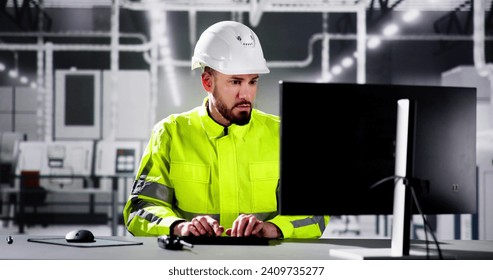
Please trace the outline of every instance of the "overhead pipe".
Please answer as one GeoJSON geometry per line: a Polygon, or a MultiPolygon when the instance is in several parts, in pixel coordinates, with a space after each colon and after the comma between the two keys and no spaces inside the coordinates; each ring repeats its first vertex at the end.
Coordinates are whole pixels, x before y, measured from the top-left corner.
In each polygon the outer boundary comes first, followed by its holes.
{"type": "Polygon", "coordinates": [[[190,49],[193,50],[197,39],[197,15],[196,11],[191,11],[188,13],[189,31],[190,29],[189,35],[189,39],[190,49]]]}
{"type": "MultiPolygon", "coordinates": [[[[311,36],[308,43],[308,52],[307,57],[301,60],[279,61],[267,61],[267,66],[274,68],[303,68],[309,66],[313,61],[313,46],[316,42],[321,41],[325,39],[350,40],[356,40],[358,35],[344,34],[331,34],[322,32],[320,33],[316,33],[311,36]]],[[[192,61],[188,60],[178,60],[166,61],[162,60],[158,62],[160,66],[166,63],[170,63],[174,66],[179,67],[190,67],[192,61]]],[[[150,60],[148,54],[145,54],[146,59],[150,60]]]]}
{"type": "Polygon", "coordinates": [[[473,19],[474,27],[473,41],[474,43],[474,64],[479,75],[483,77],[489,77],[491,83],[493,80],[492,74],[493,72],[493,64],[486,64],[485,57],[485,11],[484,4],[485,0],[475,0],[473,5],[474,13],[473,19]]]}
{"type": "MultiPolygon", "coordinates": [[[[312,48],[314,43],[327,37],[333,40],[358,40],[358,34],[354,34],[315,33],[310,37],[308,47],[308,55],[306,59],[295,61],[268,61],[267,64],[271,67],[287,68],[306,67],[312,62],[312,48]]],[[[473,36],[457,35],[396,35],[391,37],[382,37],[381,40],[392,41],[471,41],[473,36]]],[[[366,40],[361,39],[357,42],[359,43],[357,53],[362,52],[362,55],[358,55],[358,59],[365,58],[366,40]]],[[[189,67],[191,62],[188,60],[174,60],[170,62],[175,66],[180,67],[189,67]]],[[[493,36],[486,36],[485,41],[493,41],[493,36]]],[[[150,59],[147,54],[145,54],[146,60],[150,59]]],[[[165,61],[159,61],[159,64],[163,64],[165,61]]],[[[169,61],[165,63],[170,63],[169,61]]]]}
{"type": "Polygon", "coordinates": [[[110,69],[111,73],[110,84],[110,126],[108,134],[106,135],[108,140],[114,141],[116,137],[116,129],[118,125],[118,93],[117,89],[118,85],[119,57],[119,19],[120,13],[119,0],[112,0],[111,13],[111,40],[110,63],[111,61],[110,69]]]}
{"type": "Polygon", "coordinates": [[[45,69],[44,71],[45,75],[44,79],[45,83],[44,94],[44,122],[45,127],[44,134],[44,142],[51,142],[53,139],[53,100],[54,92],[53,65],[53,44],[50,42],[44,44],[45,58],[45,69]]]}
{"type": "MultiPolygon", "coordinates": [[[[112,33],[108,32],[98,32],[94,31],[88,32],[79,31],[75,32],[24,32],[20,33],[6,32],[0,32],[0,37],[29,37],[40,38],[59,37],[63,38],[70,37],[109,37],[111,40],[112,33]]],[[[152,46],[152,42],[149,42],[144,35],[137,33],[118,33],[119,38],[133,38],[138,39],[143,43],[139,44],[132,44],[118,45],[117,47],[120,52],[143,52],[144,54],[150,50],[152,46]]],[[[53,43],[52,50],[57,51],[97,51],[110,52],[112,49],[111,45],[103,44],[57,44],[53,43]]],[[[45,46],[38,43],[8,43],[0,42],[0,50],[25,51],[45,51],[45,46]]]]}
{"type": "Polygon", "coordinates": [[[324,34],[322,41],[321,62],[321,81],[324,82],[329,82],[331,78],[330,69],[330,42],[328,34],[329,28],[329,14],[327,13],[323,13],[322,16],[323,19],[322,24],[323,35],[324,34]]]}
{"type": "MultiPolygon", "coordinates": [[[[102,44],[56,44],[52,42],[53,44],[52,50],[57,51],[92,51],[111,52],[111,46],[102,44]]],[[[7,43],[0,43],[0,50],[25,51],[39,51],[39,46],[37,43],[31,44],[7,43]]],[[[152,46],[152,42],[149,42],[138,45],[118,45],[118,51],[123,52],[146,52],[150,50],[152,46]]],[[[46,46],[42,46],[42,50],[46,50],[46,46]]]]}
{"type": "MultiPolygon", "coordinates": [[[[323,40],[326,36],[331,37],[330,34],[316,33],[311,36],[309,40],[308,54],[306,58],[302,60],[294,61],[267,61],[267,66],[275,68],[301,68],[309,66],[313,60],[313,45],[318,41],[323,40]]],[[[176,67],[190,67],[192,61],[188,60],[176,60],[168,61],[160,60],[158,65],[170,64],[176,67]]],[[[146,59],[151,60],[146,54],[146,59]]]]}
{"type": "MultiPolygon", "coordinates": [[[[163,33],[166,23],[165,15],[166,13],[156,7],[155,7],[148,12],[150,12],[151,20],[150,33],[152,45],[150,52],[150,58],[149,62],[150,66],[150,93],[149,112],[149,122],[148,124],[152,127],[156,120],[156,113],[158,96],[159,80],[158,76],[159,72],[158,66],[159,54],[159,46],[160,48],[159,40],[163,33]]],[[[146,55],[144,53],[144,58],[146,55]]]]}
{"type": "MultiPolygon", "coordinates": [[[[197,12],[194,10],[192,10],[188,12],[189,32],[189,44],[191,52],[190,57],[192,57],[194,52],[195,45],[197,40],[197,12]]],[[[168,63],[172,63],[170,65],[174,67],[174,62],[173,64],[174,59],[169,59],[168,63]]],[[[156,63],[159,65],[163,65],[163,63],[159,61],[156,63]]],[[[191,62],[189,62],[187,67],[191,67],[191,62]]],[[[195,71],[191,71],[192,75],[193,75],[197,72],[195,71]]],[[[145,58],[149,56],[144,55],[145,58]]]]}
{"type": "MultiPolygon", "coordinates": [[[[55,37],[60,37],[64,38],[69,37],[91,37],[95,38],[100,37],[111,37],[113,33],[102,31],[69,31],[51,32],[47,32],[42,31],[38,32],[0,32],[0,37],[33,37],[35,38],[39,36],[44,38],[55,37]]],[[[140,33],[119,33],[119,38],[131,38],[140,40],[142,42],[147,42],[146,36],[140,33]]]]}
{"type": "MultiPolygon", "coordinates": [[[[143,2],[138,2],[130,0],[122,0],[122,6],[127,9],[144,11],[148,10],[151,4],[153,8],[168,11],[192,11],[190,10],[205,12],[252,12],[252,5],[259,4],[259,3],[251,4],[256,0],[244,1],[232,1],[226,4],[216,3],[207,0],[199,1],[190,1],[186,2],[180,1],[164,1],[154,0],[143,2]]],[[[323,3],[303,3],[303,1],[297,1],[300,3],[278,3],[271,1],[262,0],[259,7],[260,7],[263,13],[268,12],[345,12],[357,12],[360,8],[361,4],[351,5],[342,4],[338,5],[329,3],[331,1],[327,1],[323,3]]]]}
{"type": "Polygon", "coordinates": [[[357,51],[356,49],[357,57],[357,83],[362,84],[366,83],[366,47],[367,35],[366,12],[366,0],[362,0],[359,4],[357,8],[357,51]]]}
{"type": "Polygon", "coordinates": [[[473,36],[474,44],[474,64],[479,76],[488,78],[490,86],[490,119],[493,119],[493,64],[487,64],[485,57],[485,15],[484,0],[476,0],[473,2],[474,14],[474,32],[473,36]]]}
{"type": "MultiPolygon", "coordinates": [[[[490,120],[493,119],[493,68],[492,64],[487,64],[485,58],[485,15],[484,0],[475,0],[473,3],[474,14],[473,18],[474,30],[473,36],[474,44],[474,65],[479,76],[488,78],[490,86],[490,120]]],[[[493,132],[491,125],[488,131],[480,131],[478,134],[478,140],[480,140],[486,136],[490,138],[493,132]]],[[[485,233],[485,227],[483,223],[479,223],[479,228],[480,236],[485,233]]],[[[478,207],[484,210],[484,201],[481,200],[478,207]]],[[[483,141],[478,141],[478,145],[482,145],[483,141]]],[[[487,145],[491,145],[489,140],[487,145]]]]}
{"type": "Polygon", "coordinates": [[[474,22],[474,28],[473,39],[474,45],[473,49],[474,55],[474,64],[477,71],[478,75],[482,77],[486,77],[489,81],[490,89],[490,119],[493,119],[493,64],[487,64],[485,57],[485,15],[484,0],[476,0],[473,2],[474,22]]]}
{"type": "MultiPolygon", "coordinates": [[[[45,93],[44,88],[44,71],[45,63],[44,65],[45,54],[42,47],[44,43],[44,40],[42,35],[39,34],[36,36],[38,48],[37,55],[37,85],[36,90],[37,96],[37,105],[36,116],[37,114],[36,123],[36,131],[37,139],[43,139],[44,133],[43,118],[45,93]]],[[[43,0],[39,1],[38,26],[38,31],[42,32],[44,28],[44,16],[43,9],[44,5],[43,0]]]]}
{"type": "Polygon", "coordinates": [[[485,58],[485,15],[484,0],[475,0],[473,5],[474,13],[474,32],[473,37],[474,45],[473,49],[474,53],[474,64],[476,69],[479,76],[488,78],[490,86],[490,118],[493,119],[493,64],[487,64],[485,58]]]}
{"type": "Polygon", "coordinates": [[[269,0],[250,0],[250,6],[249,21],[252,27],[257,27],[260,22],[264,9],[265,11],[265,6],[267,5],[269,0]]]}

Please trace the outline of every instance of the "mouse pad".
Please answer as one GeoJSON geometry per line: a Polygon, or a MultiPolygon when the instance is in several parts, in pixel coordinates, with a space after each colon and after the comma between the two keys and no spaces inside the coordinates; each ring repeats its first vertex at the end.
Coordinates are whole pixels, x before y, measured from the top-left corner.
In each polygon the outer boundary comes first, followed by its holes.
{"type": "Polygon", "coordinates": [[[28,241],[33,242],[51,244],[58,245],[76,247],[101,247],[120,246],[137,245],[141,245],[144,243],[142,242],[130,241],[99,238],[94,238],[94,242],[84,243],[77,243],[67,242],[64,237],[60,238],[29,238],[28,241]]]}

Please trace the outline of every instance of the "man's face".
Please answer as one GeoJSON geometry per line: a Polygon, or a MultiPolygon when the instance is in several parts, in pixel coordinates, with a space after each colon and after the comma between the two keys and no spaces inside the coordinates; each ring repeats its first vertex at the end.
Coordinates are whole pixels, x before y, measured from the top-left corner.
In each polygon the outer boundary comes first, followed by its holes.
{"type": "Polygon", "coordinates": [[[209,96],[210,105],[212,106],[211,113],[214,119],[218,122],[224,125],[228,125],[232,123],[239,125],[244,125],[248,123],[250,119],[254,101],[256,96],[257,88],[257,83],[259,78],[259,74],[231,75],[226,75],[216,71],[214,71],[212,75],[213,86],[209,96]]]}

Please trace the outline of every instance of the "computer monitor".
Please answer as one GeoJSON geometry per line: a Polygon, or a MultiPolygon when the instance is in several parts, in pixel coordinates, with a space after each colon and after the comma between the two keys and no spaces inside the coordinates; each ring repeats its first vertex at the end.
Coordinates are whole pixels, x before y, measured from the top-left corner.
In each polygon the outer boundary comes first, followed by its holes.
{"type": "MultiPolygon", "coordinates": [[[[360,84],[314,83],[280,81],[281,148],[281,163],[279,212],[285,215],[356,215],[393,214],[395,180],[388,180],[375,187],[369,188],[382,179],[395,176],[395,159],[397,127],[397,101],[403,99],[411,100],[414,105],[413,129],[409,131],[412,141],[413,154],[407,156],[413,172],[412,178],[419,180],[421,188],[417,193],[423,214],[460,214],[477,213],[476,157],[476,89],[461,87],[360,84]]],[[[414,206],[411,213],[419,214],[414,206]]]]}

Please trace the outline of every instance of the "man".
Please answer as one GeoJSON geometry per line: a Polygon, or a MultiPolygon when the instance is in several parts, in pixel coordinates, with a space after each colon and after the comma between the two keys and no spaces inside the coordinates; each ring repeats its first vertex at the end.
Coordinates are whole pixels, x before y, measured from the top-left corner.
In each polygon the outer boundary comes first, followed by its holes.
{"type": "Polygon", "coordinates": [[[253,109],[260,74],[269,73],[258,37],[251,29],[240,23],[232,21],[223,21],[210,26],[200,37],[196,45],[192,62],[192,70],[200,67],[203,71],[201,77],[202,85],[207,94],[202,105],[190,111],[169,116],[155,125],[147,147],[142,158],[135,184],[124,210],[124,220],[128,231],[134,235],[144,236],[173,235],[181,236],[192,235],[220,236],[229,235],[234,237],[253,236],[272,238],[315,238],[321,236],[329,218],[322,216],[278,216],[276,195],[279,179],[279,117],[253,109]]]}

